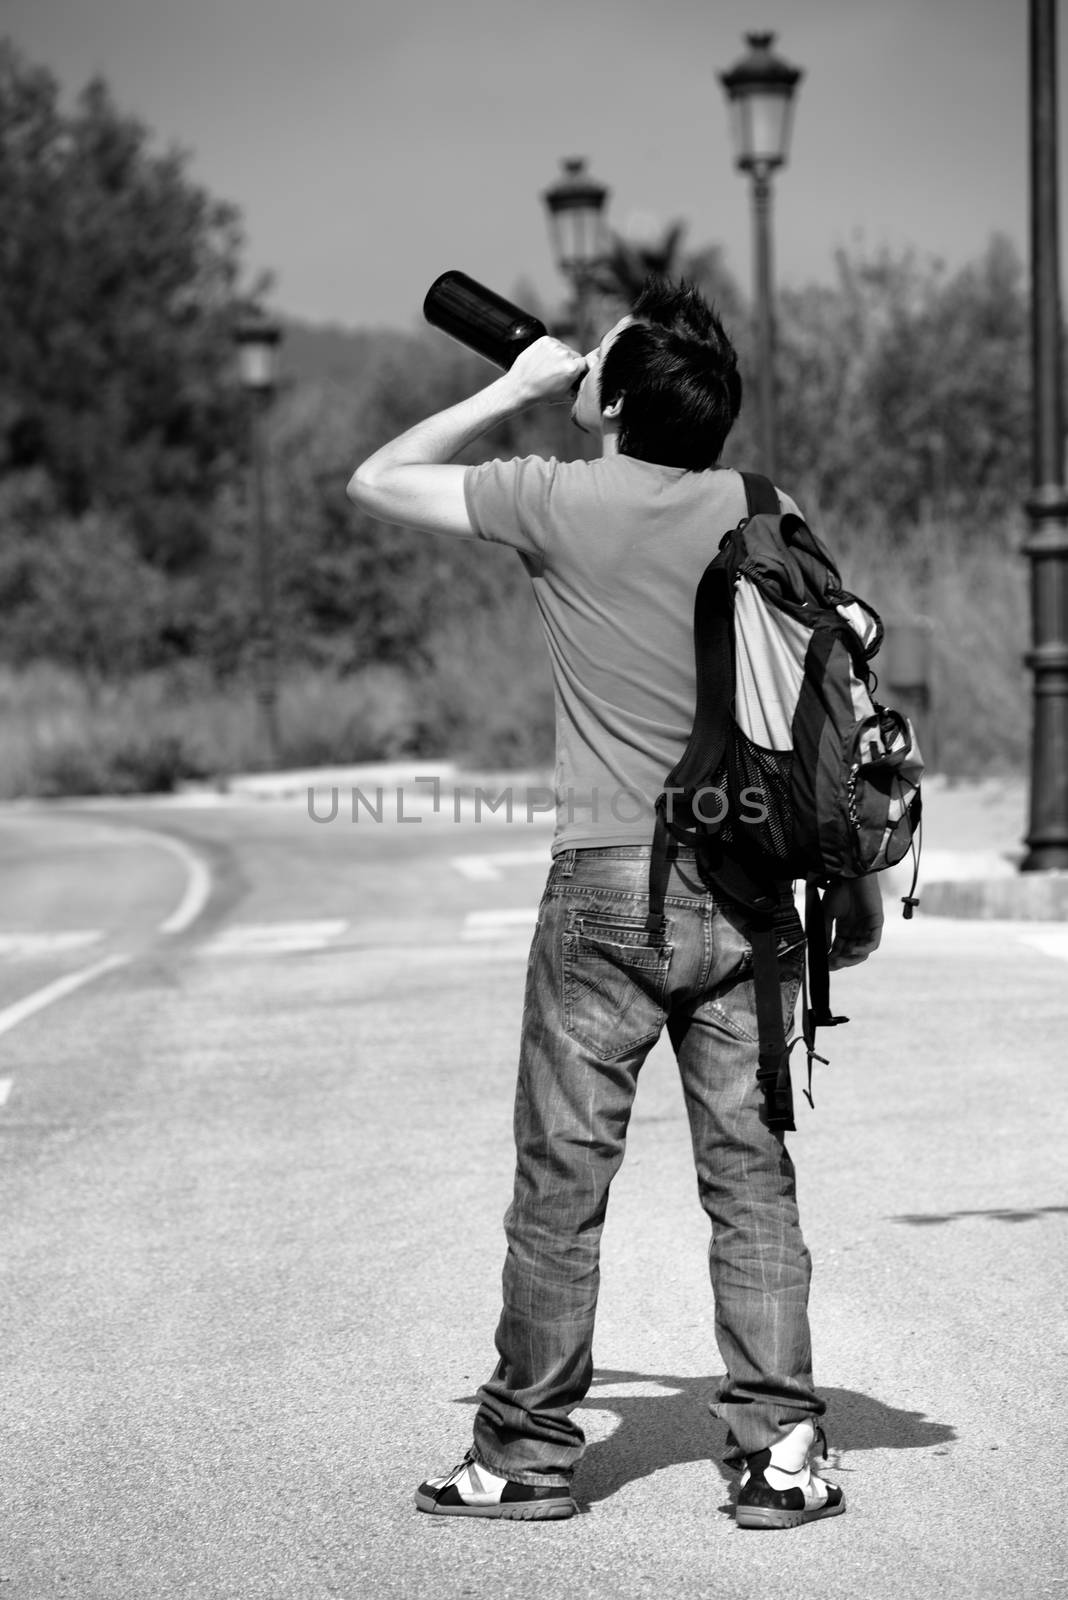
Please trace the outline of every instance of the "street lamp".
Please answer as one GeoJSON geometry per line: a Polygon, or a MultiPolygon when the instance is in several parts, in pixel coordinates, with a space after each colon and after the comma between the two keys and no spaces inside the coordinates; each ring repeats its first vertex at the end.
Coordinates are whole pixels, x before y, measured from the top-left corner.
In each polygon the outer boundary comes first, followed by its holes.
{"type": "Polygon", "coordinates": [[[590,299],[597,267],[607,255],[607,241],[603,214],[609,191],[587,172],[585,158],[573,157],[562,161],[562,176],[544,192],[542,197],[549,214],[550,235],[556,263],[562,274],[570,280],[574,291],[576,312],[576,341],[583,354],[592,344],[590,299]]]}
{"type": "Polygon", "coordinates": [[[240,381],[250,399],[250,428],[252,452],[252,485],[256,532],[258,601],[255,634],[255,677],[265,755],[270,766],[276,766],[279,755],[277,630],[276,626],[274,552],[266,504],[264,418],[276,386],[278,349],[281,339],[281,328],[261,315],[248,315],[237,324],[232,333],[238,352],[240,381]]]}
{"type": "MultiPolygon", "coordinates": [[[[585,158],[571,157],[563,160],[561,176],[541,196],[548,210],[551,242],[558,269],[572,283],[575,312],[574,340],[580,352],[586,353],[594,343],[592,300],[596,271],[608,252],[603,214],[609,190],[587,172],[585,158]]],[[[596,442],[590,435],[582,433],[582,456],[588,458],[595,452],[596,442]]]]}
{"type": "Polygon", "coordinates": [[[1062,332],[1058,216],[1056,0],[1030,0],[1030,33],[1032,308],[1032,491],[1025,505],[1032,529],[1024,548],[1031,564],[1032,649],[1026,660],[1033,673],[1033,703],[1030,811],[1024,871],[1068,870],[1068,488],[1065,484],[1062,332]]]}
{"type": "Polygon", "coordinates": [[[803,74],[772,54],[774,33],[747,33],[748,54],[719,78],[729,102],[737,168],[751,174],[754,229],[754,279],[756,314],[758,395],[761,471],[774,478],[776,470],[773,285],[770,215],[772,172],[787,161],[794,94],[803,74]]]}

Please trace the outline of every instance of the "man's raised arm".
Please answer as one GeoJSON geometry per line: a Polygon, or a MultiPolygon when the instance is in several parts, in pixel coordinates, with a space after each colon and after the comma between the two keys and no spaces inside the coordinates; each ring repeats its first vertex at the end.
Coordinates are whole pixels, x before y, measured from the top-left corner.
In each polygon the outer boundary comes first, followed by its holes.
{"type": "Polygon", "coordinates": [[[498,423],[539,401],[565,401],[586,369],[586,359],[548,335],[521,352],[511,369],[469,398],[421,422],[376,451],[356,469],[346,488],[349,498],[362,509],[381,520],[461,537],[474,537],[463,491],[465,467],[449,464],[462,449],[498,423]]]}

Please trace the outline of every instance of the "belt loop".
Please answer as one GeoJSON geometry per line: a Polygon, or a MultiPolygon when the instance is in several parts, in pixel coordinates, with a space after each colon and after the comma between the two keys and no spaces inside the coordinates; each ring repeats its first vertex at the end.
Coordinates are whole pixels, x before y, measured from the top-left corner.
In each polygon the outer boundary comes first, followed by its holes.
{"type": "Polygon", "coordinates": [[[577,852],[574,848],[563,850],[558,858],[559,872],[560,876],[566,878],[573,877],[577,852]]]}

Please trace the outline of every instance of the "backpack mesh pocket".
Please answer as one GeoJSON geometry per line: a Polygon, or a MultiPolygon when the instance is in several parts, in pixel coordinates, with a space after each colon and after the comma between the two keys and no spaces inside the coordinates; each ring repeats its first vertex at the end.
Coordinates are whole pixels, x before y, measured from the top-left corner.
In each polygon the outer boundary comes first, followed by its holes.
{"type": "Polygon", "coordinates": [[[736,846],[747,854],[757,853],[790,869],[795,847],[792,820],[791,785],[793,752],[769,750],[754,744],[736,727],[724,766],[721,770],[723,782],[730,799],[730,809],[723,826],[722,837],[725,844],[736,846]]]}

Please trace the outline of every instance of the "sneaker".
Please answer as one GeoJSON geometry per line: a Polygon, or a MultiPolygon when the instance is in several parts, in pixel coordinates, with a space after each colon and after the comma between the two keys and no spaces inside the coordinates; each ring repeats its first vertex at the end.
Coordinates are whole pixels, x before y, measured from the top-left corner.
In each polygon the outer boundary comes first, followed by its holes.
{"type": "Polygon", "coordinates": [[[736,1525],[747,1528],[787,1528],[843,1513],[846,1507],[842,1488],[825,1481],[812,1470],[810,1458],[815,1445],[816,1427],[812,1422],[802,1422],[785,1437],[774,1445],[750,1456],[740,1481],[736,1507],[736,1525]]]}
{"type": "Polygon", "coordinates": [[[568,1488],[555,1485],[530,1485],[511,1481],[492,1472],[483,1465],[474,1461],[470,1454],[444,1478],[427,1479],[416,1491],[415,1504],[422,1511],[434,1514],[502,1518],[521,1520],[553,1520],[571,1517],[578,1510],[568,1488]]]}

